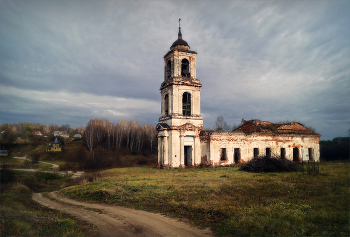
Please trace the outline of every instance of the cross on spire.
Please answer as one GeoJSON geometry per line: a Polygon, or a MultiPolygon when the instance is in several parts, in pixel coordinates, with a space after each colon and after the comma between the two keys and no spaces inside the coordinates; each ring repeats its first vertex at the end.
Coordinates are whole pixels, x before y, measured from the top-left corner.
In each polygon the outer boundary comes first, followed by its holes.
{"type": "Polygon", "coordinates": [[[182,39],[181,28],[180,23],[181,19],[180,17],[178,23],[179,21],[179,28],[178,39],[182,39]]]}

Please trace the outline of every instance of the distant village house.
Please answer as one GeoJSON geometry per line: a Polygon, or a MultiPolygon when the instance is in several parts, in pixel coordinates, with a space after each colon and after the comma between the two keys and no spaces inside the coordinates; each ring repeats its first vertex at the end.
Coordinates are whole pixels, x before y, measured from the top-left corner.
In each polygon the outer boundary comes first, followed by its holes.
{"type": "Polygon", "coordinates": [[[70,136],[64,131],[55,131],[54,134],[54,136],[61,136],[65,138],[68,138],[70,136]]]}
{"type": "Polygon", "coordinates": [[[42,136],[42,135],[41,131],[34,131],[33,134],[37,136],[42,136]]]}
{"type": "Polygon", "coordinates": [[[80,134],[75,134],[74,136],[73,134],[73,139],[76,140],[80,140],[82,137],[82,135],[80,134]]]}

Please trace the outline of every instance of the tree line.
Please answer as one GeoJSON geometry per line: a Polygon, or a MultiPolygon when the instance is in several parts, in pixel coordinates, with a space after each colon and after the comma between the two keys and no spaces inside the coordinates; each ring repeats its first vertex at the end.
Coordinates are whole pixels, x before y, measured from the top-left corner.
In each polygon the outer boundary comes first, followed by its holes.
{"type": "Polygon", "coordinates": [[[111,123],[105,118],[97,118],[89,120],[84,130],[82,126],[74,129],[68,123],[60,126],[56,124],[45,125],[38,123],[5,123],[0,125],[1,139],[1,145],[10,145],[15,142],[19,138],[30,140],[35,139],[35,132],[39,132],[44,136],[52,138],[55,131],[62,131],[66,134],[72,136],[75,134],[82,134],[89,151],[91,151],[96,147],[100,145],[107,148],[113,148],[118,150],[124,147],[128,148],[132,153],[133,150],[140,151],[144,149],[148,149],[152,151],[157,147],[156,137],[156,130],[155,125],[146,123],[147,124],[141,124],[135,120],[121,120],[116,123],[111,123]]]}
{"type": "MultiPolygon", "coordinates": [[[[349,161],[350,157],[350,138],[348,137],[337,137],[332,140],[326,140],[320,141],[320,148],[321,160],[326,161],[349,161]]],[[[350,131],[349,134],[350,136],[350,131]]]]}
{"type": "Polygon", "coordinates": [[[144,149],[148,149],[152,152],[156,148],[157,144],[156,140],[157,132],[155,126],[147,123],[142,125],[136,120],[121,120],[117,123],[112,123],[108,121],[109,120],[104,118],[102,119],[91,119],[88,123],[85,129],[84,134],[84,140],[89,150],[93,152],[93,149],[99,145],[109,148],[113,148],[117,151],[124,147],[130,150],[130,152],[142,151],[144,149]]]}
{"type": "Polygon", "coordinates": [[[53,124],[47,125],[39,123],[25,123],[19,122],[21,123],[4,123],[0,125],[0,130],[1,132],[5,132],[6,130],[10,130],[14,133],[20,137],[24,135],[28,132],[33,133],[31,132],[37,131],[44,135],[49,135],[49,134],[54,132],[55,131],[63,131],[69,134],[75,133],[79,133],[84,129],[80,126],[74,130],[69,124],[64,124],[60,126],[61,125],[53,124]]]}

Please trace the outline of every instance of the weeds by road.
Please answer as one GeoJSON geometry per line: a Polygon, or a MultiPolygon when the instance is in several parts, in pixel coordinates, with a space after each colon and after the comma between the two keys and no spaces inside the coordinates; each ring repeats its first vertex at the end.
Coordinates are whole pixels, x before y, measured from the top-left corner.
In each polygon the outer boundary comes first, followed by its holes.
{"type": "Polygon", "coordinates": [[[101,181],[63,189],[60,193],[72,198],[87,201],[102,202],[167,214],[167,215],[177,217],[203,227],[210,227],[219,235],[248,236],[299,236],[306,235],[329,236],[349,236],[349,204],[350,200],[349,185],[349,164],[343,163],[326,163],[321,165],[319,175],[308,175],[301,172],[283,173],[261,173],[257,174],[240,171],[235,167],[162,170],[151,168],[129,168],[106,170],[101,181]]]}
{"type": "Polygon", "coordinates": [[[96,228],[92,224],[73,218],[66,214],[61,213],[57,211],[46,208],[32,201],[32,190],[21,184],[15,184],[8,188],[8,189],[1,193],[1,236],[98,236],[99,234],[96,228]]]}
{"type": "Polygon", "coordinates": [[[0,236],[98,236],[99,234],[96,227],[88,223],[59,212],[48,209],[32,201],[32,192],[49,192],[60,189],[63,185],[67,186],[66,182],[69,178],[53,173],[38,172],[34,173],[9,170],[10,169],[1,169],[1,208],[0,221],[1,229],[0,236]]]}

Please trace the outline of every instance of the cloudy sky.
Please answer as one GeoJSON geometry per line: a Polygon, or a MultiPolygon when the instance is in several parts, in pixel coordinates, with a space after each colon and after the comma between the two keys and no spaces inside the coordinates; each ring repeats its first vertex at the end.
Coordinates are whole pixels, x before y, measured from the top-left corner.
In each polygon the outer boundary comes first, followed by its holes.
{"type": "Polygon", "coordinates": [[[164,67],[163,57],[177,38],[178,18],[182,18],[181,25],[183,38],[197,53],[197,77],[202,81],[201,108],[205,128],[212,128],[217,117],[221,114],[229,125],[239,124],[242,119],[258,119],[275,122],[288,120],[297,121],[315,128],[323,140],[339,136],[347,136],[350,125],[350,1],[333,0],[329,1],[228,1],[104,1],[68,0],[50,1],[0,0],[0,123],[31,122],[65,124],[85,126],[91,118],[106,118],[113,123],[123,119],[134,119],[142,123],[157,123],[160,113],[160,85],[163,79],[164,67]]]}

